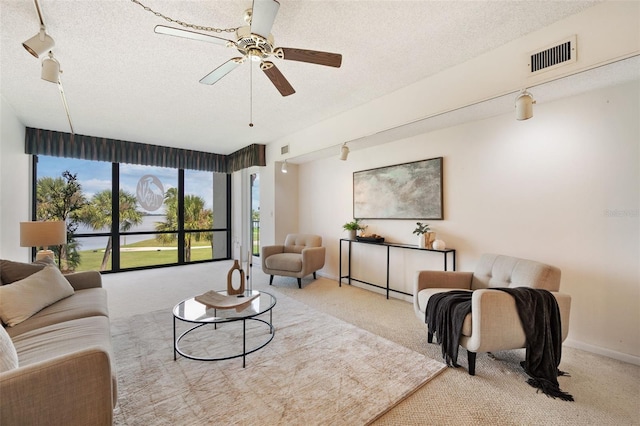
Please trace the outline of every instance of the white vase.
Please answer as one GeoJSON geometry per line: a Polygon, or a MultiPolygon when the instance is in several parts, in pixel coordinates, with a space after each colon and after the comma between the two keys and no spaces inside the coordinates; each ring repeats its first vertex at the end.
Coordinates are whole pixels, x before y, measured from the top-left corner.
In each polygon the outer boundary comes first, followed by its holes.
{"type": "Polygon", "coordinates": [[[424,234],[420,234],[416,237],[418,237],[418,247],[421,248],[425,248],[425,236],[424,234]]]}
{"type": "Polygon", "coordinates": [[[348,230],[348,238],[352,240],[355,240],[356,238],[356,230],[348,230]]]}

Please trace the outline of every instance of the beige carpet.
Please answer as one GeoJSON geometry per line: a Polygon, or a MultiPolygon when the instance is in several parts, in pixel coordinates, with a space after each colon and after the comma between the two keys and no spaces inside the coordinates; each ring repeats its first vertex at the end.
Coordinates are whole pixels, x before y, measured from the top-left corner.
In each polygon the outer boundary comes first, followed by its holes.
{"type": "MultiPolygon", "coordinates": [[[[640,367],[602,356],[564,346],[561,369],[570,373],[572,377],[559,377],[561,387],[577,399],[572,403],[555,400],[538,393],[526,383],[526,376],[518,363],[524,359],[524,351],[503,351],[494,355],[478,354],[476,376],[470,377],[466,370],[466,353],[462,350],[459,360],[463,368],[449,368],[376,420],[373,425],[484,425],[488,424],[509,425],[640,425],[640,367]]],[[[298,289],[295,278],[275,277],[273,286],[268,286],[268,277],[255,267],[254,288],[288,296],[311,307],[434,359],[441,361],[440,347],[426,343],[426,326],[414,315],[412,304],[396,299],[387,300],[384,296],[353,286],[338,287],[337,281],[320,278],[314,281],[311,277],[303,279],[303,289],[298,289]]],[[[110,315],[113,320],[173,306],[179,300],[213,288],[224,288],[222,282],[232,262],[216,262],[204,264],[104,275],[103,284],[108,291],[110,315]]],[[[164,418],[158,417],[148,424],[163,424],[164,418]]],[[[166,346],[158,345],[158,351],[167,352],[166,346]]]]}
{"type": "MultiPolygon", "coordinates": [[[[247,365],[243,370],[241,358],[214,362],[196,361],[180,357],[174,362],[172,348],[172,315],[169,309],[112,320],[112,331],[118,378],[119,404],[115,413],[115,424],[124,425],[287,424],[328,425],[366,424],[380,416],[446,368],[442,363],[316,310],[273,290],[278,300],[273,312],[273,322],[276,329],[274,339],[264,348],[247,356],[247,365]]],[[[181,342],[181,348],[199,356],[227,356],[241,350],[242,322],[220,325],[216,331],[210,325],[200,328],[181,342]]],[[[249,322],[247,328],[247,345],[251,348],[268,339],[268,328],[259,322],[249,322]]],[[[181,332],[190,325],[178,322],[181,332]]]]}

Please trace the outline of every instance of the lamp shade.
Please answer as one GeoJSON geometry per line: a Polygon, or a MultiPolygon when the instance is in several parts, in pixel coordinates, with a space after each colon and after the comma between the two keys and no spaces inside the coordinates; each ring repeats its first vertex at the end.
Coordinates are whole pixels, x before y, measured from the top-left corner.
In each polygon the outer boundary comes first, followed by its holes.
{"type": "Polygon", "coordinates": [[[282,173],[286,173],[288,172],[288,168],[286,160],[282,163],[281,170],[282,173]]]}
{"type": "Polygon", "coordinates": [[[52,53],[50,52],[47,58],[43,59],[42,63],[41,78],[46,81],[52,82],[57,84],[59,82],[60,66],[59,62],[54,58],[52,53]]]}
{"type": "Polygon", "coordinates": [[[35,57],[38,58],[43,54],[52,49],[55,43],[51,36],[50,36],[45,32],[44,28],[41,28],[40,32],[34,36],[23,43],[23,47],[30,53],[35,57]]]}
{"type": "Polygon", "coordinates": [[[20,222],[20,247],[44,247],[66,244],[66,225],[64,221],[38,221],[34,222],[20,222]]]}

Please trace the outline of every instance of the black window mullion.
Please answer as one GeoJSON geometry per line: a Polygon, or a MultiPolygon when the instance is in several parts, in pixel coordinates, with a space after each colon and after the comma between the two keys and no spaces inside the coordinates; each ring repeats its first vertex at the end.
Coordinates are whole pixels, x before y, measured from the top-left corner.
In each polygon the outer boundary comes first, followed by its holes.
{"type": "Polygon", "coordinates": [[[178,264],[185,264],[185,245],[184,208],[184,204],[185,176],[184,169],[178,169],[178,210],[177,214],[178,222],[177,248],[178,252],[178,264]]]}
{"type": "Polygon", "coordinates": [[[112,271],[120,271],[120,249],[119,226],[120,221],[119,212],[119,163],[112,163],[112,224],[111,228],[112,248],[111,258],[112,260],[112,271]]]}

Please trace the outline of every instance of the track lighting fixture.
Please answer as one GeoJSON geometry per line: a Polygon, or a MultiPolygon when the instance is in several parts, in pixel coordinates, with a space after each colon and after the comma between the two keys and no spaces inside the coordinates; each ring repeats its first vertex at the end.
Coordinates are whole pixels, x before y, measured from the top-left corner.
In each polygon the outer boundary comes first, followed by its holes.
{"type": "Polygon", "coordinates": [[[45,26],[41,24],[39,33],[34,36],[26,41],[22,44],[25,49],[31,54],[35,57],[38,58],[43,54],[53,48],[55,43],[51,36],[47,35],[45,30],[45,26]]]}
{"type": "Polygon", "coordinates": [[[287,164],[287,160],[285,160],[282,164],[281,168],[281,172],[283,173],[287,173],[288,171],[287,164]]]}
{"type": "Polygon", "coordinates": [[[346,161],[350,151],[348,147],[345,142],[341,148],[340,159],[341,160],[346,161]]]}
{"type": "Polygon", "coordinates": [[[525,89],[520,94],[515,100],[516,120],[525,120],[530,119],[533,115],[533,106],[536,102],[531,94],[525,89]]]}
{"type": "Polygon", "coordinates": [[[41,78],[46,81],[52,82],[57,84],[59,82],[60,66],[59,62],[55,59],[52,52],[50,51],[48,56],[42,62],[41,78]]]}

